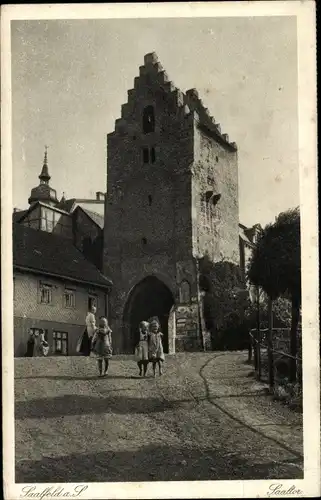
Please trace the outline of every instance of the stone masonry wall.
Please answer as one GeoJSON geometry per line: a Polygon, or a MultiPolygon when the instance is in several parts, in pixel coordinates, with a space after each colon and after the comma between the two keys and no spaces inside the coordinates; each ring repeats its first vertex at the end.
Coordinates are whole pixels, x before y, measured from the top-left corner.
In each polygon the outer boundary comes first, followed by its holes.
{"type": "Polygon", "coordinates": [[[194,235],[193,242],[196,248],[202,253],[208,252],[214,262],[226,259],[236,264],[240,263],[239,234],[238,177],[237,156],[236,152],[228,150],[200,130],[196,119],[195,128],[195,154],[193,192],[193,221],[194,235]],[[207,190],[221,196],[216,206],[212,208],[212,225],[205,224],[204,196],[207,190]]]}

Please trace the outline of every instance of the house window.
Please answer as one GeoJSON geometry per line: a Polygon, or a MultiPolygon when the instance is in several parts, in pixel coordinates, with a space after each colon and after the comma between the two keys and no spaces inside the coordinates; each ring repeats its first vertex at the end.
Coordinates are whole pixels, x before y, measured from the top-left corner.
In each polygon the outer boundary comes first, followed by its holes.
{"type": "Polygon", "coordinates": [[[29,330],[29,334],[34,336],[37,337],[43,335],[44,340],[47,341],[48,341],[48,331],[47,329],[31,328],[29,330]]]}
{"type": "Polygon", "coordinates": [[[147,148],[143,148],[143,162],[145,163],[149,163],[149,150],[147,148]]]}
{"type": "Polygon", "coordinates": [[[146,106],[143,112],[143,131],[145,134],[149,133],[154,132],[155,128],[155,117],[154,110],[153,106],[146,106]]]}
{"type": "Polygon", "coordinates": [[[69,308],[74,308],[75,306],[75,290],[65,289],[64,296],[64,307],[69,308]]]}
{"type": "Polygon", "coordinates": [[[62,355],[67,356],[68,354],[68,334],[65,332],[54,331],[53,334],[53,353],[57,355],[62,355]]]}
{"type": "Polygon", "coordinates": [[[155,163],[156,159],[155,148],[153,148],[155,147],[151,148],[151,153],[150,151],[151,155],[151,162],[154,163],[155,163]]]}
{"type": "Polygon", "coordinates": [[[52,303],[52,286],[48,284],[41,283],[40,286],[40,303],[44,304],[48,304],[52,303]]]}
{"type": "Polygon", "coordinates": [[[93,306],[98,307],[98,299],[96,294],[89,294],[88,299],[88,311],[90,311],[93,306]]]}

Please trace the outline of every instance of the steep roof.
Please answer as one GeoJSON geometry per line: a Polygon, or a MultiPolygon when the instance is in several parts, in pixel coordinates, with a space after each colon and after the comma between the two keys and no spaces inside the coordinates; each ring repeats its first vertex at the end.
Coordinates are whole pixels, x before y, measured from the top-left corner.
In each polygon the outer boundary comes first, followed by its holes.
{"type": "Polygon", "coordinates": [[[52,206],[45,203],[41,201],[34,201],[27,210],[24,210],[20,212],[16,212],[16,217],[14,212],[13,215],[13,222],[20,222],[30,213],[38,206],[42,206],[56,212],[67,215],[71,215],[69,213],[61,209],[60,207],[56,206],[52,206]]]}
{"type": "Polygon", "coordinates": [[[111,280],[104,276],[93,264],[86,260],[82,253],[68,240],[64,239],[57,235],[37,230],[13,223],[13,264],[14,268],[19,268],[31,272],[88,284],[104,288],[109,288],[112,284],[111,280]]]}
{"type": "Polygon", "coordinates": [[[27,210],[17,210],[13,212],[12,216],[13,222],[17,222],[29,211],[27,210]]]}
{"type": "Polygon", "coordinates": [[[73,199],[62,200],[58,203],[57,208],[58,208],[69,213],[70,213],[76,200],[75,198],[71,198],[73,199]]]}
{"type": "Polygon", "coordinates": [[[100,228],[101,229],[105,228],[104,227],[104,216],[101,215],[93,211],[92,211],[80,206],[76,207],[84,211],[100,228]]]}
{"type": "Polygon", "coordinates": [[[254,239],[256,233],[261,231],[263,227],[259,223],[252,226],[253,227],[248,227],[240,223],[239,224],[239,235],[243,241],[245,241],[249,246],[253,247],[255,246],[254,239]]]}
{"type": "Polygon", "coordinates": [[[247,243],[248,246],[254,246],[253,244],[248,237],[246,233],[246,229],[243,225],[239,224],[239,235],[242,240],[247,243]]]}

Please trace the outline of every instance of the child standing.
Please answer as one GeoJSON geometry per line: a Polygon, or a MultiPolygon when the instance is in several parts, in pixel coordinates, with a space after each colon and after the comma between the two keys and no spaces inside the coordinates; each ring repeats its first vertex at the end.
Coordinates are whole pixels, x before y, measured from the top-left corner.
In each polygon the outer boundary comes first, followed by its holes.
{"type": "Polygon", "coordinates": [[[149,320],[150,327],[149,338],[149,359],[153,365],[153,373],[156,378],[156,367],[158,364],[159,370],[159,375],[162,375],[163,371],[162,370],[162,365],[165,359],[162,340],[163,336],[162,332],[160,330],[160,324],[158,318],[154,317],[149,320]]]}
{"type": "Polygon", "coordinates": [[[139,370],[139,375],[142,376],[142,375],[146,376],[149,361],[148,344],[149,327],[149,323],[143,320],[139,325],[139,342],[135,350],[135,352],[137,359],[137,363],[139,370]]]}
{"type": "Polygon", "coordinates": [[[109,360],[112,356],[112,331],[109,327],[106,317],[101,317],[99,320],[99,326],[93,336],[92,341],[92,354],[97,358],[98,362],[99,376],[104,376],[107,374],[109,365],[109,360]],[[103,360],[104,362],[104,373],[103,370],[103,360]]]}

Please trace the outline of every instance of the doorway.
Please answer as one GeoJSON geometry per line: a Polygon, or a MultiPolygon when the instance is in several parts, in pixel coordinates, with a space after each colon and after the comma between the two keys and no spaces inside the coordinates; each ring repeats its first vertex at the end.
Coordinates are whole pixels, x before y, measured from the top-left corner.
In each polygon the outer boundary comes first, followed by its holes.
{"type": "Polygon", "coordinates": [[[164,352],[168,353],[169,342],[168,337],[168,322],[171,309],[174,303],[174,299],[172,294],[168,287],[160,280],[152,275],[144,279],[136,285],[129,295],[125,308],[123,321],[124,341],[124,349],[126,353],[132,353],[139,340],[139,335],[138,328],[141,321],[147,321],[150,317],[154,316],[158,317],[161,325],[161,329],[164,336],[163,339],[164,352]]]}

